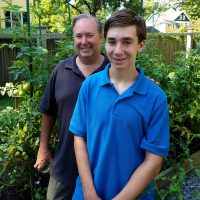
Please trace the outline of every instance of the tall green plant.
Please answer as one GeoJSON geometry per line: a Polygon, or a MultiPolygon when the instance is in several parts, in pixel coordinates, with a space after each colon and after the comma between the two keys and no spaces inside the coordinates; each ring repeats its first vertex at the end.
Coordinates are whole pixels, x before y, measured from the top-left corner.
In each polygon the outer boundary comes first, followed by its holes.
{"type": "Polygon", "coordinates": [[[29,100],[27,98],[27,102],[25,105],[21,105],[18,110],[8,107],[0,112],[0,132],[1,136],[0,145],[0,175],[1,179],[0,184],[0,192],[6,188],[16,188],[20,191],[28,191],[33,200],[34,190],[34,181],[35,174],[33,168],[34,159],[36,152],[37,147],[39,142],[40,116],[37,110],[37,101],[29,100]]]}
{"type": "Polygon", "coordinates": [[[200,136],[200,93],[199,95],[200,87],[200,61],[199,52],[196,50],[192,50],[189,52],[178,52],[176,60],[172,65],[165,65],[163,59],[161,56],[156,55],[152,57],[147,54],[141,54],[138,59],[138,65],[144,69],[145,73],[159,82],[161,87],[165,92],[167,96],[169,106],[171,138],[170,152],[169,156],[165,160],[164,170],[165,169],[173,166],[176,173],[173,177],[163,177],[170,182],[168,189],[163,191],[158,191],[160,194],[160,199],[164,200],[169,199],[169,195],[170,196],[178,195],[177,199],[183,199],[182,192],[183,181],[186,174],[184,167],[186,157],[189,161],[188,163],[191,169],[193,166],[192,160],[190,159],[191,153],[191,144],[194,143],[198,144],[197,140],[199,140],[200,136]]]}

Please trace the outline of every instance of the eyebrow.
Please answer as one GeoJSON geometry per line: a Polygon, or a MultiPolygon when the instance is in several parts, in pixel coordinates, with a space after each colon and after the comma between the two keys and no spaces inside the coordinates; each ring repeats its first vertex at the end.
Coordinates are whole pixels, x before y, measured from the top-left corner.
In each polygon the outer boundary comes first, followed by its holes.
{"type": "MultiPolygon", "coordinates": [[[[133,41],[134,39],[130,37],[126,37],[122,38],[122,40],[127,40],[125,41],[129,40],[127,41],[133,41]]],[[[116,38],[114,37],[108,37],[107,40],[116,40],[116,38]]]]}
{"type": "MultiPolygon", "coordinates": [[[[93,35],[95,34],[91,32],[88,32],[84,33],[86,35],[93,35]]],[[[83,33],[79,32],[74,35],[82,35],[83,33]]]]}

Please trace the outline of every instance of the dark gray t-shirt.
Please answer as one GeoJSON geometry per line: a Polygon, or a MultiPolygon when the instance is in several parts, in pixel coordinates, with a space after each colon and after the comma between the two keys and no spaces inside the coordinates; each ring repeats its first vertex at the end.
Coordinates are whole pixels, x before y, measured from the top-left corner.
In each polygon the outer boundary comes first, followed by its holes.
{"type": "MultiPolygon", "coordinates": [[[[49,80],[39,107],[40,112],[50,116],[57,116],[59,123],[59,140],[56,149],[51,175],[55,177],[59,181],[66,185],[74,187],[78,173],[74,151],[73,136],[68,130],[69,125],[74,109],[77,99],[80,88],[85,78],[82,73],[77,66],[75,61],[76,59],[76,55],[70,58],[60,62],[55,68],[52,73],[50,80],[49,80]]],[[[105,58],[103,63],[97,71],[102,71],[109,62],[108,57],[104,56],[105,58]]]]}

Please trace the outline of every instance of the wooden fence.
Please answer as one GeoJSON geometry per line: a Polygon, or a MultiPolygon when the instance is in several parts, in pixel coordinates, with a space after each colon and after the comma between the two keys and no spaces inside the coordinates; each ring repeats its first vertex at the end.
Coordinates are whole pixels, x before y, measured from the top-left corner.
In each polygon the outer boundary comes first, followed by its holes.
{"type": "MultiPolygon", "coordinates": [[[[186,49],[187,44],[186,43],[188,35],[194,38],[194,36],[200,38],[200,33],[151,33],[153,34],[148,34],[146,45],[146,51],[143,52],[146,53],[150,54],[150,56],[154,56],[155,54],[159,54],[163,55],[164,58],[166,63],[170,63],[174,61],[176,56],[175,53],[179,51],[185,51],[186,49]]],[[[0,48],[0,86],[4,86],[6,82],[10,82],[12,81],[11,77],[9,73],[9,68],[12,64],[16,57],[17,51],[16,49],[10,49],[6,46],[2,48],[0,48]]],[[[48,34],[42,36],[43,40],[43,45],[50,51],[56,48],[57,46],[55,42],[57,40],[61,40],[66,39],[66,37],[62,35],[58,35],[48,34]]],[[[11,39],[10,37],[1,35],[3,36],[0,36],[0,47],[2,43],[6,43],[11,44],[11,39]]],[[[196,44],[198,41],[193,40],[193,42],[191,46],[191,48],[195,48],[196,44]]],[[[37,39],[38,35],[34,35],[35,39],[37,39]]]]}
{"type": "MultiPolygon", "coordinates": [[[[0,48],[0,86],[4,86],[6,82],[12,81],[11,80],[11,75],[9,73],[9,68],[12,64],[12,61],[15,60],[16,56],[16,49],[10,49],[10,48],[6,46],[2,48],[0,48]]],[[[0,45],[4,44],[2,43],[7,43],[7,44],[11,43],[11,39],[1,38],[0,39],[0,45]]]]}
{"type": "Polygon", "coordinates": [[[156,54],[159,54],[163,56],[166,63],[169,64],[174,62],[172,61],[175,61],[177,55],[174,53],[181,51],[185,51],[191,49],[195,49],[197,45],[197,43],[200,43],[200,32],[190,32],[186,33],[159,33],[149,34],[147,38],[147,42],[146,47],[147,45],[147,50],[146,52],[152,56],[156,54]],[[153,49],[153,50],[150,49],[154,48],[153,49]]]}
{"type": "Polygon", "coordinates": [[[146,53],[150,54],[150,56],[154,56],[154,55],[158,54],[162,55],[166,63],[168,64],[172,63],[175,59],[176,57],[175,53],[179,51],[185,51],[186,49],[186,45],[185,38],[183,37],[176,38],[170,37],[160,37],[160,35],[156,34],[152,37],[152,34],[147,40],[146,48],[148,50],[143,52],[146,53]]]}
{"type": "MultiPolygon", "coordinates": [[[[10,67],[11,67],[13,62],[16,58],[17,53],[17,49],[12,49],[7,46],[2,47],[4,48],[0,48],[0,87],[5,85],[6,82],[11,82],[13,81],[10,73],[10,67]]],[[[42,37],[42,45],[50,51],[57,48],[56,40],[61,40],[66,39],[66,37],[61,35],[46,35],[42,37]]],[[[4,44],[12,44],[12,39],[8,36],[4,35],[0,35],[0,47],[4,44]]],[[[34,34],[33,39],[36,42],[38,36],[34,34]]]]}

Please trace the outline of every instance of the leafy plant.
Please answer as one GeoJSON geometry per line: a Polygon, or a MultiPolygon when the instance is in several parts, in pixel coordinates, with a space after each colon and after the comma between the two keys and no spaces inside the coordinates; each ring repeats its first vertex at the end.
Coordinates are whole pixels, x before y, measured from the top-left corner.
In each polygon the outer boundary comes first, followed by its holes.
{"type": "Polygon", "coordinates": [[[39,141],[40,116],[37,110],[37,101],[29,100],[27,98],[27,104],[20,106],[18,110],[13,109],[12,107],[8,107],[0,112],[0,132],[1,136],[0,145],[0,166],[1,164],[0,173],[1,180],[0,185],[0,189],[2,190],[6,187],[12,187],[14,186],[20,190],[24,191],[26,190],[31,191],[32,194],[34,189],[33,182],[35,174],[34,175],[33,165],[34,159],[30,159],[35,157],[37,148],[39,141]]]}
{"type": "Polygon", "coordinates": [[[172,177],[161,177],[170,183],[168,188],[164,190],[158,191],[161,200],[169,199],[170,196],[176,195],[178,199],[183,199],[182,191],[183,181],[187,171],[186,171],[184,167],[186,157],[189,161],[188,164],[192,170],[193,166],[192,159],[190,159],[192,147],[191,143],[198,145],[197,141],[200,137],[199,128],[200,120],[200,97],[199,93],[200,89],[200,60],[199,53],[196,49],[189,52],[180,52],[177,54],[177,58],[174,64],[170,65],[165,65],[162,56],[156,55],[152,57],[147,54],[141,54],[138,58],[138,66],[142,67],[146,74],[158,81],[165,92],[168,99],[170,117],[171,135],[170,155],[165,159],[165,164],[163,169],[173,167],[175,171],[175,175],[172,177]]]}

